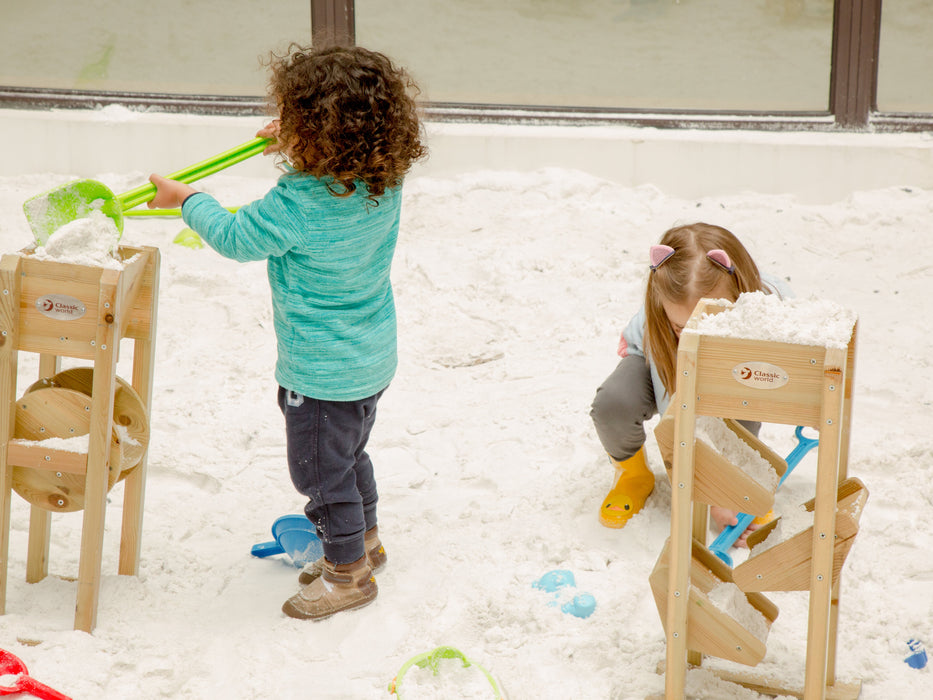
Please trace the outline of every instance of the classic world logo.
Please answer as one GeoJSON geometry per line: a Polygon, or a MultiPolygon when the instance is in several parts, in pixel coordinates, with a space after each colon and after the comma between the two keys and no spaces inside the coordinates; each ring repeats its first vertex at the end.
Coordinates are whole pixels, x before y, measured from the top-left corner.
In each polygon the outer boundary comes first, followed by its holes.
{"type": "Polygon", "coordinates": [[[763,362],[747,362],[736,365],[732,370],[733,377],[741,384],[755,389],[776,389],[787,384],[789,377],[783,369],[775,365],[763,362]]]}
{"type": "Polygon", "coordinates": [[[75,320],[84,316],[86,312],[86,306],[78,299],[67,295],[57,294],[47,294],[39,297],[36,301],[36,307],[39,312],[48,317],[59,320],[75,320]]]}

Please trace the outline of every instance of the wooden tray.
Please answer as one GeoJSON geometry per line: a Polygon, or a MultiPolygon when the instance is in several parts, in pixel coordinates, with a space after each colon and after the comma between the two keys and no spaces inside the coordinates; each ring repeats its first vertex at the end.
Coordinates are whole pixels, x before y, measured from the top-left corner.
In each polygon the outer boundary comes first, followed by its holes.
{"type": "MultiPolygon", "coordinates": [[[[766,651],[765,642],[759,639],[732,617],[715,606],[708,597],[709,592],[722,582],[734,583],[731,569],[712,554],[705,546],[694,539],[690,575],[691,585],[687,623],[687,648],[708,655],[733,661],[747,665],[755,665],[763,659],[766,651]]],[[[662,623],[666,631],[670,564],[670,540],[668,540],[650,576],[649,580],[662,623]]],[[[778,614],[778,608],[769,600],[758,592],[745,595],[750,604],[764,616],[768,630],[778,614]]]]}
{"type": "MultiPolygon", "coordinates": [[[[716,450],[697,436],[694,451],[694,487],[693,500],[710,505],[721,507],[758,516],[767,514],[773,506],[775,490],[762,485],[741,468],[728,461],[716,450]]],[[[677,404],[675,395],[654,431],[659,448],[670,478],[672,472],[674,445],[674,418],[672,407],[677,404]]],[[[724,419],[726,426],[748,445],[770,463],[779,477],[783,475],[787,467],[786,462],[738,422],[730,419],[724,419]]]]}
{"type": "MultiPolygon", "coordinates": [[[[745,591],[792,591],[809,590],[813,531],[812,525],[780,543],[758,554],[753,555],[734,569],[733,576],[737,585],[745,591]]],[[[833,584],[837,581],[839,574],[859,529],[859,520],[869,494],[863,483],[855,478],[849,478],[840,483],[837,493],[837,504],[833,566],[833,584]]],[[[748,535],[748,543],[751,548],[764,541],[777,525],[779,518],[748,535]]],[[[811,499],[805,505],[808,511],[813,512],[815,499],[811,499]]]]}

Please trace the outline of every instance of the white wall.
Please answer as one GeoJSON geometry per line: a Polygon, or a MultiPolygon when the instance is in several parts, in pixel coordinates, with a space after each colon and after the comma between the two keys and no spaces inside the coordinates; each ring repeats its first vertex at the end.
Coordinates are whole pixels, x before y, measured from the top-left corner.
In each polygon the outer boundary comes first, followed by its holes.
{"type": "MultiPolygon", "coordinates": [[[[842,199],[853,191],[905,185],[933,190],[933,134],[901,134],[726,131],[680,131],[601,126],[519,126],[432,123],[428,125],[430,158],[416,168],[415,174],[441,176],[482,169],[523,171],[546,167],[578,169],[630,186],[651,184],[674,196],[693,197],[751,192],[796,194],[803,201],[821,203],[842,199]]],[[[0,110],[0,133],[5,134],[0,176],[53,173],[103,179],[107,173],[170,173],[248,140],[265,121],[260,117],[213,117],[132,112],[117,106],[97,111],[50,111],[0,110]]],[[[271,159],[256,158],[236,166],[229,172],[246,175],[272,175],[271,159]]]]}

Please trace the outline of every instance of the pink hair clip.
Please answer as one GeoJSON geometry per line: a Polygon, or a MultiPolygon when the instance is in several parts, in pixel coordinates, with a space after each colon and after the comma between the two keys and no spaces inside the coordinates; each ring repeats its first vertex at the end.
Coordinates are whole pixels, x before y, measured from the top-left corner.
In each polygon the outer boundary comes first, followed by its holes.
{"type": "Polygon", "coordinates": [[[676,253],[675,249],[667,245],[660,244],[651,246],[649,255],[651,263],[650,268],[653,272],[654,271],[676,253]]]}
{"type": "Polygon", "coordinates": [[[713,249],[708,252],[706,256],[709,260],[726,272],[730,274],[734,273],[734,267],[728,255],[724,250],[718,249],[713,249]]]}

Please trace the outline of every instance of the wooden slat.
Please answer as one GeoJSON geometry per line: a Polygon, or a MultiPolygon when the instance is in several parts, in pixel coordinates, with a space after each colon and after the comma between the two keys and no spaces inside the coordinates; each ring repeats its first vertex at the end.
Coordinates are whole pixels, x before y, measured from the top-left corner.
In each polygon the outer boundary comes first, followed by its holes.
{"type": "Polygon", "coordinates": [[[10,442],[7,450],[8,460],[11,465],[43,471],[55,471],[72,474],[85,474],[87,466],[87,454],[77,452],[46,447],[40,442],[29,443],[24,440],[10,442]]]}
{"type": "Polygon", "coordinates": [[[817,426],[820,414],[821,369],[825,348],[779,343],[766,343],[751,340],[702,336],[700,350],[703,360],[698,369],[697,384],[697,411],[701,414],[793,425],[817,426]],[[787,374],[788,380],[785,385],[772,389],[749,388],[736,380],[735,371],[738,366],[750,362],[763,362],[777,366],[787,374]]]}
{"type": "MultiPolygon", "coordinates": [[[[715,668],[711,668],[707,671],[725,681],[741,685],[758,693],[775,696],[786,696],[809,699],[802,686],[793,684],[788,681],[781,682],[774,678],[748,672],[738,672],[715,668]]],[[[822,695],[826,700],[858,700],[861,689],[860,680],[849,683],[837,683],[826,686],[823,690],[822,695]]]]}

